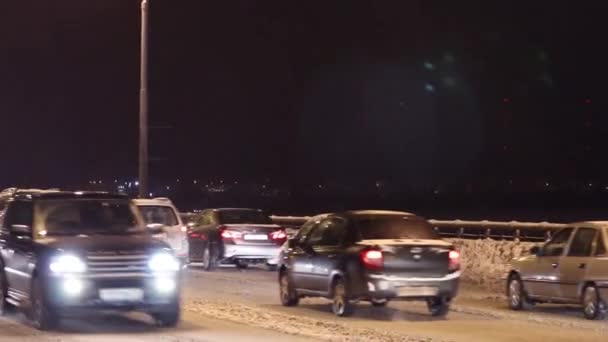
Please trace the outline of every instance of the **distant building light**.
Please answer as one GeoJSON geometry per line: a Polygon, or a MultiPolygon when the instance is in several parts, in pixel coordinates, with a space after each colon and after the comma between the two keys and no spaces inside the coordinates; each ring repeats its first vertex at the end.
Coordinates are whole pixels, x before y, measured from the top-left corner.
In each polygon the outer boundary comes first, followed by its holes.
{"type": "Polygon", "coordinates": [[[424,68],[428,70],[434,70],[435,68],[434,64],[428,61],[425,61],[424,64],[424,68]]]}
{"type": "Polygon", "coordinates": [[[152,192],[150,192],[149,195],[149,197],[153,197],[154,196],[152,192]]]}
{"type": "Polygon", "coordinates": [[[198,181],[197,180],[193,180],[193,184],[198,184],[198,181]]]}
{"type": "Polygon", "coordinates": [[[425,90],[430,93],[431,93],[435,92],[435,88],[433,84],[428,83],[426,84],[425,85],[425,90]]]}
{"type": "Polygon", "coordinates": [[[139,181],[135,181],[134,184],[135,186],[139,186],[139,181]]]}
{"type": "Polygon", "coordinates": [[[171,189],[170,186],[166,186],[166,190],[170,190],[171,189]]]}
{"type": "Polygon", "coordinates": [[[118,180],[116,179],[115,178],[114,183],[118,183],[118,180]]]}
{"type": "Polygon", "coordinates": [[[176,182],[179,183],[180,181],[180,179],[177,179],[176,182]]]}
{"type": "Polygon", "coordinates": [[[99,180],[98,183],[101,184],[102,184],[102,180],[99,180]]]}

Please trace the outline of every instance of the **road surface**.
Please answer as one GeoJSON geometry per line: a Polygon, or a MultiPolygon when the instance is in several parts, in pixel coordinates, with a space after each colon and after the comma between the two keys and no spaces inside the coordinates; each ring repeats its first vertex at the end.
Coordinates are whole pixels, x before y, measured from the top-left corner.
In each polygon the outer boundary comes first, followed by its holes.
{"type": "Polygon", "coordinates": [[[392,302],[385,308],[374,308],[365,303],[359,304],[353,318],[337,318],[330,313],[328,302],[321,299],[303,299],[298,307],[286,308],[279,304],[276,274],[260,269],[237,270],[233,268],[222,268],[208,273],[194,267],[184,273],[183,320],[176,329],[163,329],[154,327],[145,315],[106,316],[84,321],[65,321],[59,331],[48,333],[39,332],[29,326],[21,314],[16,314],[0,319],[0,341],[165,341],[178,342],[217,341],[316,341],[320,340],[343,341],[521,341],[603,341],[608,331],[607,323],[584,320],[578,308],[558,306],[541,306],[530,312],[514,312],[507,310],[501,296],[464,288],[447,319],[430,318],[423,304],[411,302],[392,302]]]}

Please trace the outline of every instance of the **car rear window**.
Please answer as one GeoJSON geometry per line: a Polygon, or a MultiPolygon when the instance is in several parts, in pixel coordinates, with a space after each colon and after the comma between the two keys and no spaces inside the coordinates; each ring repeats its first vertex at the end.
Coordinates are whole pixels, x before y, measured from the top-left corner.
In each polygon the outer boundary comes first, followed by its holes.
{"type": "Polygon", "coordinates": [[[144,206],[140,206],[138,207],[147,225],[148,224],[160,224],[168,226],[174,226],[178,224],[178,220],[176,215],[172,207],[166,206],[161,206],[148,205],[144,206]]]}
{"type": "Polygon", "coordinates": [[[355,220],[359,233],[361,240],[387,239],[438,239],[439,237],[428,222],[422,219],[408,216],[398,216],[393,215],[389,216],[368,216],[359,218],[355,220]]]}
{"type": "Polygon", "coordinates": [[[272,221],[270,217],[262,212],[257,211],[253,210],[225,210],[219,212],[219,219],[222,224],[272,224],[272,221]]]}

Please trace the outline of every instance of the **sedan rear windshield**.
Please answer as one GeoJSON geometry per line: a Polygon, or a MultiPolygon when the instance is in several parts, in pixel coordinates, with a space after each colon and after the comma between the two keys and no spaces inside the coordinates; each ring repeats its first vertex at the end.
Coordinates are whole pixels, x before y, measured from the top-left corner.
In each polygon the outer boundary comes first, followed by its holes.
{"type": "Polygon", "coordinates": [[[272,221],[269,216],[261,212],[253,210],[227,210],[219,212],[219,219],[222,224],[272,224],[272,221]]]}
{"type": "Polygon", "coordinates": [[[357,226],[362,240],[387,239],[438,239],[438,236],[429,223],[422,219],[405,216],[369,216],[359,218],[355,220],[357,226]]]}
{"type": "Polygon", "coordinates": [[[143,232],[143,228],[139,224],[130,202],[126,200],[44,200],[37,202],[37,210],[40,216],[42,226],[39,228],[39,232],[49,236],[56,235],[117,234],[127,234],[143,232]]]}

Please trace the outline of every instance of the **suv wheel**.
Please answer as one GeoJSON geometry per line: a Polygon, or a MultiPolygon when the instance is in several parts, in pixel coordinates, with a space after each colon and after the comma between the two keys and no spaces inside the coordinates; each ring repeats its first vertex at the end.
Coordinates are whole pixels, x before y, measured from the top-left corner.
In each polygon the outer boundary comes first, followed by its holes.
{"type": "Polygon", "coordinates": [[[347,287],[345,282],[341,277],[335,281],[332,291],[333,295],[332,312],[336,315],[340,317],[344,317],[352,315],[354,311],[354,306],[349,299],[347,287]]]}
{"type": "Polygon", "coordinates": [[[152,314],[153,317],[156,321],[158,326],[163,327],[168,327],[166,328],[175,327],[179,323],[180,317],[180,307],[179,303],[175,303],[170,310],[156,313],[152,314]]]}
{"type": "Polygon", "coordinates": [[[280,274],[279,279],[280,298],[283,306],[297,306],[299,302],[299,298],[295,290],[287,270],[283,270],[280,274]]]}
{"type": "Polygon", "coordinates": [[[248,268],[249,266],[248,264],[240,260],[237,260],[235,263],[237,269],[243,270],[248,268]]]}
{"type": "Polygon", "coordinates": [[[52,330],[58,325],[59,321],[57,315],[53,312],[49,306],[46,298],[45,298],[43,286],[39,278],[34,278],[31,296],[31,300],[30,317],[37,329],[44,331],[52,330]]]}
{"type": "Polygon", "coordinates": [[[586,318],[590,320],[595,320],[604,319],[606,312],[606,308],[604,302],[600,299],[599,293],[594,285],[589,285],[584,289],[583,296],[583,312],[586,318]]]}
{"type": "Polygon", "coordinates": [[[0,271],[0,316],[4,315],[9,312],[12,308],[11,304],[7,302],[8,294],[8,286],[6,278],[6,273],[5,275],[4,271],[0,271]]]}
{"type": "Polygon", "coordinates": [[[515,274],[509,277],[508,286],[508,300],[509,308],[513,310],[523,310],[530,309],[531,305],[528,299],[524,290],[523,283],[518,275],[515,274]]]}

